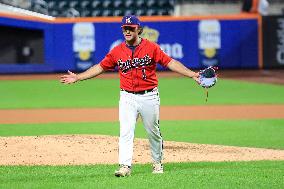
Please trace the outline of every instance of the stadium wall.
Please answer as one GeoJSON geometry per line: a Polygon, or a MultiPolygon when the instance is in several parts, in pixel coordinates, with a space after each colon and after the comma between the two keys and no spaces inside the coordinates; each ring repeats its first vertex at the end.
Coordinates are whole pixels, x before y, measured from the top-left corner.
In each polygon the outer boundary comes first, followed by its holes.
{"type": "MultiPolygon", "coordinates": [[[[256,69],[262,67],[261,55],[262,53],[259,28],[261,23],[259,15],[249,15],[237,14],[239,15],[186,17],[141,17],[144,28],[143,36],[153,41],[157,42],[166,53],[193,69],[199,69],[211,64],[218,66],[222,69],[256,69]]],[[[24,53],[26,49],[28,57],[24,62],[6,63],[0,54],[0,73],[41,73],[64,72],[67,70],[77,71],[86,69],[92,65],[99,63],[112,47],[123,41],[120,25],[120,18],[78,18],[70,19],[60,18],[53,20],[38,19],[31,17],[23,17],[1,14],[0,17],[0,27],[6,27],[19,28],[28,30],[31,34],[36,31],[43,33],[42,45],[43,57],[42,61],[36,62],[28,62],[28,60],[36,60],[31,58],[37,53],[37,46],[33,48],[21,49],[24,53]],[[29,50],[35,53],[29,53],[29,50]]],[[[41,40],[30,37],[32,42],[28,42],[28,44],[39,44],[41,40]]],[[[3,33],[0,41],[8,43],[7,39],[3,33]]],[[[7,45],[2,45],[2,49],[6,49],[7,45]]],[[[157,69],[165,69],[161,67],[157,69]]]]}

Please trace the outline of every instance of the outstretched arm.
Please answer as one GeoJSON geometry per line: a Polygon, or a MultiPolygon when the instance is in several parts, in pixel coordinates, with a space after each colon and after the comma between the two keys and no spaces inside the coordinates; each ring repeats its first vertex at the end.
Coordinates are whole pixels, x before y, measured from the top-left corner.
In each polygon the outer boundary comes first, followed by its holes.
{"type": "Polygon", "coordinates": [[[80,73],[81,74],[76,74],[70,71],[68,71],[68,75],[65,75],[61,76],[61,80],[60,78],[61,83],[67,84],[71,84],[76,82],[79,81],[89,79],[97,76],[104,72],[103,68],[98,64],[93,66],[84,72],[80,73]]]}
{"type": "Polygon", "coordinates": [[[199,82],[199,73],[194,72],[191,70],[185,67],[183,64],[176,60],[172,59],[168,65],[167,67],[171,70],[178,73],[188,77],[192,78],[197,82],[199,82]]]}

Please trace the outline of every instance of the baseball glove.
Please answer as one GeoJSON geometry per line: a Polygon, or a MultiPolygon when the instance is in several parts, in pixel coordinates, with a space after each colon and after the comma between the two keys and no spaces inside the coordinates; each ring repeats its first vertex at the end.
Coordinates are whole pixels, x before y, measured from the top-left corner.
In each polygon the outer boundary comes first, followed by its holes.
{"type": "Polygon", "coordinates": [[[217,75],[216,73],[217,67],[213,67],[211,66],[209,67],[208,67],[204,69],[199,71],[199,75],[200,75],[199,79],[199,83],[202,87],[207,89],[212,87],[216,84],[217,80],[217,75]]]}

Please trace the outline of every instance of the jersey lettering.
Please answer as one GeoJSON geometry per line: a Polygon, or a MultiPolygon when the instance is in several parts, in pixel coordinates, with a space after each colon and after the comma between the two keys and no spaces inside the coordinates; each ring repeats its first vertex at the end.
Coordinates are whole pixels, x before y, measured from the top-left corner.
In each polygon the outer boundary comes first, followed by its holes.
{"type": "Polygon", "coordinates": [[[107,55],[100,63],[101,67],[105,70],[115,70],[115,67],[118,67],[120,76],[120,88],[125,90],[132,91],[138,91],[147,90],[158,86],[158,81],[156,73],[157,63],[165,67],[173,59],[163,52],[158,45],[145,39],[142,39],[140,44],[135,49],[135,53],[123,42],[112,49],[107,55]]]}
{"type": "Polygon", "coordinates": [[[150,55],[146,55],[142,58],[134,58],[133,60],[131,59],[127,59],[124,63],[120,58],[117,62],[117,63],[119,67],[122,72],[122,73],[126,73],[133,68],[142,68],[146,66],[150,66],[152,61],[152,59],[148,56],[150,55]]]}

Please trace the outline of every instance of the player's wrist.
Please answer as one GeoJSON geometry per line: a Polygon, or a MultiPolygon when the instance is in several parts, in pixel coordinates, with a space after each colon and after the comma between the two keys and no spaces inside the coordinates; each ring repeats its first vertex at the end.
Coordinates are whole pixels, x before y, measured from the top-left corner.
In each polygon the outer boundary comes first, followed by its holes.
{"type": "Polygon", "coordinates": [[[76,82],[84,80],[83,79],[81,75],[80,74],[76,74],[75,81],[76,82]]]}
{"type": "Polygon", "coordinates": [[[191,72],[190,71],[189,77],[195,79],[193,78],[198,78],[199,77],[199,73],[191,72]]]}

